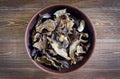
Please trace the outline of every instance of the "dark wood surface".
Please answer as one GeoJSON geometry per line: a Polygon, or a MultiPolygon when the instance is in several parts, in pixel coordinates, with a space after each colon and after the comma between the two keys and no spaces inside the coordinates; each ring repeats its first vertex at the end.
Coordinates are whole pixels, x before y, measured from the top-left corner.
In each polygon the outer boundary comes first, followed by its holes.
{"type": "Polygon", "coordinates": [[[120,0],[0,0],[0,79],[120,79],[120,0]],[[55,4],[59,4],[60,3],[66,3],[79,8],[80,9],[89,17],[95,29],[96,33],[96,46],[93,54],[89,61],[81,68],[74,72],[70,74],[60,75],[60,76],[47,73],[37,68],[30,60],[26,52],[24,41],[25,30],[28,23],[31,18],[36,12],[45,7],[49,5],[55,4]]]}

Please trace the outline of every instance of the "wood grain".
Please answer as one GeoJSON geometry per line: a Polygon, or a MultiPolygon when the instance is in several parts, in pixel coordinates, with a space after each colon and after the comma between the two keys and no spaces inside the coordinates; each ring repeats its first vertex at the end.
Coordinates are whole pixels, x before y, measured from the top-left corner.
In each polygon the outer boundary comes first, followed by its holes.
{"type": "Polygon", "coordinates": [[[120,1],[118,0],[67,0],[18,0],[0,0],[0,79],[120,79],[120,15],[120,1]],[[66,3],[74,6],[78,8],[84,12],[90,19],[95,29],[96,33],[96,46],[93,54],[89,61],[81,68],[78,70],[70,74],[66,74],[61,76],[49,74],[39,69],[32,63],[27,54],[26,51],[24,43],[24,36],[27,25],[31,18],[36,12],[45,7],[49,5],[56,4],[60,4],[66,3]]]}

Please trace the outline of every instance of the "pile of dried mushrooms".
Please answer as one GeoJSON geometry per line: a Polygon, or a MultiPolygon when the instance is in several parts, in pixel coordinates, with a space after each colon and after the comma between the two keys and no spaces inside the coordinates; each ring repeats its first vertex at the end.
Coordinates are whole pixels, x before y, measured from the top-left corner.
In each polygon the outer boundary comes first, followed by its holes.
{"type": "Polygon", "coordinates": [[[89,39],[89,34],[85,32],[84,33],[85,24],[86,24],[84,20],[80,19],[76,21],[72,18],[70,13],[67,13],[67,9],[60,9],[62,10],[58,10],[53,14],[48,14],[48,13],[41,15],[40,13],[39,16],[37,23],[35,24],[35,28],[32,32],[32,43],[33,49],[31,53],[31,55],[34,61],[43,65],[50,68],[55,69],[60,71],[61,70],[65,68],[69,69],[72,65],[77,64],[77,63],[82,61],[84,58],[90,46],[89,39]]]}

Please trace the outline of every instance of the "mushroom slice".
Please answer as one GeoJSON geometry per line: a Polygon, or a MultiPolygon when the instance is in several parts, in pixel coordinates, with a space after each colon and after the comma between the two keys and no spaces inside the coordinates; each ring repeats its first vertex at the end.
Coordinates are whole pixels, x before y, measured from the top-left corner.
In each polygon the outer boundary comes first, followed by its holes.
{"type": "Polygon", "coordinates": [[[41,33],[44,28],[44,25],[42,24],[41,23],[38,27],[37,25],[35,30],[37,30],[35,31],[41,33]]]}
{"type": "Polygon", "coordinates": [[[40,39],[39,41],[34,43],[33,46],[34,47],[40,50],[41,52],[41,50],[46,48],[46,44],[47,40],[46,36],[44,34],[43,38],[40,39]],[[42,39],[44,40],[42,41],[41,39],[42,39]]]}
{"type": "Polygon", "coordinates": [[[49,19],[44,22],[42,23],[44,24],[39,25],[41,26],[36,27],[36,32],[37,32],[41,33],[43,29],[45,29],[49,31],[50,32],[54,31],[56,27],[55,21],[54,21],[50,19],[49,19]]]}
{"type": "Polygon", "coordinates": [[[69,49],[69,53],[71,60],[72,58],[72,63],[75,64],[76,64],[75,55],[75,51],[77,46],[81,41],[82,40],[77,40],[71,44],[69,49]]]}
{"type": "Polygon", "coordinates": [[[36,61],[42,64],[45,63],[48,65],[51,65],[51,63],[47,61],[47,57],[45,56],[41,56],[43,57],[37,57],[36,61]]]}
{"type": "Polygon", "coordinates": [[[66,9],[64,9],[56,11],[53,15],[57,16],[55,17],[60,17],[62,15],[66,13],[66,9]]]}
{"type": "Polygon", "coordinates": [[[50,18],[52,16],[48,13],[46,13],[42,15],[40,14],[38,15],[42,18],[50,18]]]}
{"type": "Polygon", "coordinates": [[[40,34],[38,33],[36,33],[33,38],[34,43],[36,41],[38,41],[36,40],[40,38],[40,34]]]}
{"type": "Polygon", "coordinates": [[[69,20],[67,23],[67,28],[69,32],[74,29],[72,29],[72,28],[74,24],[74,20],[69,20]]]}
{"type": "Polygon", "coordinates": [[[80,39],[82,43],[87,43],[89,41],[87,40],[83,40],[82,38],[84,35],[84,33],[81,33],[79,37],[79,41],[80,39]]]}
{"type": "Polygon", "coordinates": [[[86,53],[83,49],[81,45],[80,47],[78,44],[77,48],[77,52],[75,53],[78,57],[79,54],[86,53]]]}
{"type": "Polygon", "coordinates": [[[41,52],[43,45],[42,47],[42,42],[40,41],[36,42],[33,44],[33,48],[34,47],[40,50],[41,52]]]}
{"type": "Polygon", "coordinates": [[[60,68],[60,67],[56,65],[55,61],[46,57],[47,56],[43,56],[41,57],[37,57],[36,61],[39,63],[44,64],[50,66],[54,66],[56,68],[60,68]]]}
{"type": "Polygon", "coordinates": [[[54,31],[56,27],[55,21],[54,21],[50,19],[47,20],[43,23],[46,30],[47,29],[49,31],[54,31]]]}
{"type": "Polygon", "coordinates": [[[56,52],[57,54],[68,60],[72,59],[69,57],[68,56],[66,49],[62,48],[58,48],[61,46],[59,46],[60,44],[54,40],[48,37],[46,38],[49,40],[52,47],[56,52]]]}
{"type": "Polygon", "coordinates": [[[41,15],[43,14],[39,14],[39,18],[37,23],[35,27],[37,27],[41,25],[41,22],[43,18],[50,18],[51,16],[51,15],[47,13],[45,14],[41,15]]]}
{"type": "Polygon", "coordinates": [[[80,24],[77,29],[80,33],[81,32],[84,30],[85,26],[85,22],[86,21],[82,20],[81,19],[80,24]]]}
{"type": "Polygon", "coordinates": [[[89,37],[88,33],[83,33],[83,37],[88,38],[89,37]]]}

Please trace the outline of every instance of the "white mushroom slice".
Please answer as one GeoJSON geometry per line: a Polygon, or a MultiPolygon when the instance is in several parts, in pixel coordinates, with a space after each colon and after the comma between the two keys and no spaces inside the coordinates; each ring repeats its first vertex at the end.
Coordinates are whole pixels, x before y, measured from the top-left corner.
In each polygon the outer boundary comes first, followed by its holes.
{"type": "Polygon", "coordinates": [[[50,18],[52,16],[48,13],[42,15],[38,14],[43,18],[50,18]]]}
{"type": "Polygon", "coordinates": [[[77,30],[80,32],[82,32],[84,29],[85,25],[85,21],[83,20],[81,20],[80,23],[80,25],[79,25],[77,30]]]}
{"type": "Polygon", "coordinates": [[[59,10],[54,13],[55,16],[58,17],[66,13],[66,9],[61,9],[63,10],[59,10]]]}
{"type": "Polygon", "coordinates": [[[68,56],[66,49],[63,48],[59,48],[59,43],[52,39],[48,37],[46,38],[49,40],[52,47],[56,52],[57,54],[67,59],[68,60],[72,59],[69,57],[68,56]]]}
{"type": "Polygon", "coordinates": [[[81,41],[82,40],[77,40],[71,44],[69,49],[69,53],[71,60],[72,58],[72,63],[75,64],[76,64],[75,55],[75,51],[77,46],[81,41]]]}
{"type": "Polygon", "coordinates": [[[78,44],[77,49],[76,55],[79,55],[81,53],[86,53],[85,50],[84,52],[82,46],[79,46],[78,44]]]}

